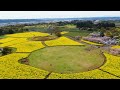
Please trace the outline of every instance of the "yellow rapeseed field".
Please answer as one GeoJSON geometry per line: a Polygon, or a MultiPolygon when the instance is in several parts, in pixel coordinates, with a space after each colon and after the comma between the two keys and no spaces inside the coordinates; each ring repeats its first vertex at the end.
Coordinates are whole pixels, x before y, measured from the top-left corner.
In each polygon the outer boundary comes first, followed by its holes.
{"type": "MultiPolygon", "coordinates": [[[[8,37],[0,40],[0,47],[10,46],[11,47],[17,48],[17,51],[14,53],[8,55],[2,56],[0,58],[0,79],[44,79],[49,72],[47,71],[32,67],[32,66],[27,65],[18,63],[18,59],[19,60],[23,58],[26,58],[31,52],[38,49],[46,47],[39,41],[29,41],[27,38],[35,36],[45,36],[50,35],[46,33],[34,32],[27,32],[25,33],[20,33],[7,35],[8,37]],[[24,53],[27,52],[29,53],[24,53]]],[[[48,79],[117,79],[119,78],[115,76],[119,76],[120,78],[120,57],[115,56],[105,53],[103,54],[105,55],[107,60],[105,64],[101,67],[99,68],[101,69],[96,69],[91,71],[78,73],[68,74],[51,73],[48,79]],[[107,71],[107,72],[104,72],[105,71],[107,71]]],[[[54,40],[46,41],[44,42],[49,46],[66,45],[85,45],[78,42],[72,40],[66,37],[61,37],[59,38],[54,40]]],[[[83,41],[90,44],[98,45],[102,45],[101,44],[91,43],[93,42],[83,41]]],[[[112,48],[119,48],[119,46],[115,46],[112,48]]]]}
{"type": "Polygon", "coordinates": [[[22,52],[20,53],[15,53],[7,55],[0,57],[0,79],[37,79],[37,78],[41,79],[45,78],[45,77],[49,72],[42,70],[26,65],[18,63],[18,59],[19,60],[28,56],[31,53],[23,53],[26,52],[31,52],[37,49],[43,48],[44,46],[41,42],[33,41],[28,41],[28,39],[26,38],[25,37],[30,37],[29,36],[29,35],[34,36],[34,35],[39,36],[37,35],[44,36],[48,35],[48,34],[36,32],[28,32],[30,33],[26,33],[12,34],[7,36],[10,36],[4,39],[1,39],[0,42],[3,44],[0,44],[0,47],[3,47],[8,46],[17,48],[17,52],[22,52]],[[23,37],[25,38],[19,38],[19,37],[23,37]]]}
{"type": "Polygon", "coordinates": [[[15,38],[15,40],[12,40],[12,41],[1,44],[0,43],[0,47],[4,47],[14,45],[20,43],[18,44],[23,43],[27,41],[27,38],[15,38]]]}
{"type": "Polygon", "coordinates": [[[100,46],[104,44],[100,44],[92,42],[85,40],[82,39],[81,41],[89,44],[94,45],[100,46]]]}
{"type": "Polygon", "coordinates": [[[65,34],[70,32],[64,31],[62,31],[61,34],[65,34]]]}
{"type": "Polygon", "coordinates": [[[84,45],[80,43],[72,40],[66,37],[61,37],[55,40],[46,41],[45,44],[49,46],[53,46],[62,45],[84,45]]]}
{"type": "Polygon", "coordinates": [[[0,79],[30,79],[28,78],[33,79],[37,78],[41,79],[45,78],[45,77],[48,73],[47,71],[41,70],[30,66],[18,63],[18,60],[24,58],[28,56],[30,54],[20,53],[12,53],[14,54],[10,54],[5,56],[0,57],[0,79]]]}
{"type": "Polygon", "coordinates": [[[111,73],[120,77],[120,57],[111,55],[106,53],[104,53],[105,56],[107,60],[105,64],[101,67],[100,68],[106,71],[111,73]]]}
{"type": "Polygon", "coordinates": [[[111,48],[113,49],[120,49],[120,45],[116,45],[111,48]]]}
{"type": "Polygon", "coordinates": [[[26,32],[24,33],[19,33],[6,35],[6,36],[11,37],[27,37],[40,36],[48,36],[50,34],[46,33],[36,32],[26,32]]]}
{"type": "Polygon", "coordinates": [[[118,79],[118,78],[105,72],[101,71],[97,69],[95,70],[94,70],[86,72],[77,73],[71,74],[63,74],[53,73],[50,75],[48,79],[118,79]]]}
{"type": "Polygon", "coordinates": [[[38,49],[46,47],[39,41],[30,41],[22,43],[13,45],[10,47],[14,47],[18,49],[17,50],[16,52],[31,52],[38,49]]]}
{"type": "Polygon", "coordinates": [[[11,37],[7,38],[0,39],[0,43],[4,43],[12,41],[16,39],[17,38],[9,38],[11,37]]]}

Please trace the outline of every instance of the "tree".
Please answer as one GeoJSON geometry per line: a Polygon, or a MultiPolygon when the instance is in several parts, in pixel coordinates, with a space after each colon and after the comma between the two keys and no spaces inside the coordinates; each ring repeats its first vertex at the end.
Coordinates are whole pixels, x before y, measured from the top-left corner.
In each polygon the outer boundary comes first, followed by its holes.
{"type": "Polygon", "coordinates": [[[4,47],[2,53],[2,55],[6,55],[11,53],[12,51],[13,50],[7,47],[4,47]]]}
{"type": "Polygon", "coordinates": [[[0,29],[0,35],[3,35],[3,31],[4,30],[0,29]]]}
{"type": "Polygon", "coordinates": [[[104,32],[101,31],[100,33],[100,37],[104,37],[104,35],[105,37],[104,32]]]}
{"type": "Polygon", "coordinates": [[[60,32],[56,32],[55,34],[57,37],[61,37],[62,36],[60,32]]]}
{"type": "Polygon", "coordinates": [[[88,28],[92,28],[94,25],[92,21],[80,21],[76,23],[76,27],[80,29],[80,28],[84,28],[84,29],[88,28]]]}
{"type": "Polygon", "coordinates": [[[117,38],[120,36],[120,30],[117,28],[110,28],[110,29],[105,31],[106,36],[108,36],[112,38],[114,37],[117,38]]]}
{"type": "Polygon", "coordinates": [[[113,34],[109,31],[106,31],[105,35],[106,33],[106,36],[113,38],[113,34]]]}
{"type": "Polygon", "coordinates": [[[54,31],[54,29],[55,27],[51,25],[49,25],[47,30],[48,34],[49,32],[51,36],[52,35],[54,31]]]}
{"type": "Polygon", "coordinates": [[[106,21],[102,22],[101,22],[97,24],[96,25],[97,28],[100,28],[105,27],[103,28],[111,27],[115,27],[115,23],[105,22],[106,21]]]}
{"type": "Polygon", "coordinates": [[[9,32],[9,34],[13,34],[15,32],[11,29],[7,32],[9,32]]]}

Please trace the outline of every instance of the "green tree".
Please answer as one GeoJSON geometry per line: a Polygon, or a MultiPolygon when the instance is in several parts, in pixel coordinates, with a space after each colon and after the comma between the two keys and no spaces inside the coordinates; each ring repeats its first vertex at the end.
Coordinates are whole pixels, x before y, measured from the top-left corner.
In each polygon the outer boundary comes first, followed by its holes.
{"type": "Polygon", "coordinates": [[[4,30],[0,29],[0,35],[3,35],[3,31],[4,30]]]}
{"type": "Polygon", "coordinates": [[[76,27],[80,29],[81,28],[85,28],[83,29],[88,28],[92,28],[94,25],[92,21],[80,21],[76,23],[76,27]]]}
{"type": "Polygon", "coordinates": [[[47,31],[51,36],[54,32],[55,27],[51,25],[49,25],[47,31]]]}
{"type": "Polygon", "coordinates": [[[105,37],[104,32],[101,31],[100,33],[100,37],[104,37],[104,35],[105,37]]]}
{"type": "Polygon", "coordinates": [[[62,36],[61,32],[57,32],[54,34],[58,37],[61,37],[62,36]]]}
{"type": "Polygon", "coordinates": [[[2,53],[2,55],[6,55],[11,53],[12,51],[13,50],[7,47],[4,47],[2,53]]]}
{"type": "Polygon", "coordinates": [[[13,34],[15,32],[11,29],[7,31],[10,33],[8,34],[13,34]]]}

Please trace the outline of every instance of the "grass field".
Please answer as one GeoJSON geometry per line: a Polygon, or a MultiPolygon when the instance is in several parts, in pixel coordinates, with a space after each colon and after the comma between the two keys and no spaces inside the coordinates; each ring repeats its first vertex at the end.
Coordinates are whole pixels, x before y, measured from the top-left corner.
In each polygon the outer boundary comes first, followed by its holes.
{"type": "Polygon", "coordinates": [[[79,30],[75,31],[70,31],[69,29],[69,33],[67,33],[63,36],[86,36],[90,34],[92,32],[88,31],[77,31],[79,30]]]}
{"type": "Polygon", "coordinates": [[[72,25],[69,25],[65,26],[59,27],[61,31],[66,31],[70,32],[63,35],[66,36],[86,36],[90,34],[91,32],[92,31],[79,30],[78,27],[77,29],[75,25],[70,26],[72,25]]]}
{"type": "MultiPolygon", "coordinates": [[[[70,32],[63,35],[65,36],[87,36],[90,32],[91,34],[91,31],[87,31],[79,30],[78,27],[77,29],[75,25],[67,25],[63,26],[56,26],[59,27],[59,30],[64,31],[68,31],[70,32]]],[[[33,26],[26,26],[25,28],[29,29],[29,31],[33,31],[46,32],[48,28],[48,26],[46,25],[37,25],[33,26]]]]}
{"type": "Polygon", "coordinates": [[[28,29],[30,30],[28,31],[35,31],[42,32],[46,32],[47,28],[48,28],[47,25],[36,25],[32,26],[26,26],[23,28],[28,29]]]}
{"type": "Polygon", "coordinates": [[[94,69],[99,67],[103,64],[104,60],[104,58],[102,54],[101,54],[99,49],[91,49],[90,51],[90,47],[86,46],[57,46],[53,47],[49,47],[32,52],[30,56],[28,57],[30,65],[35,67],[44,69],[44,70],[60,73],[73,73],[86,71],[94,69]]]}

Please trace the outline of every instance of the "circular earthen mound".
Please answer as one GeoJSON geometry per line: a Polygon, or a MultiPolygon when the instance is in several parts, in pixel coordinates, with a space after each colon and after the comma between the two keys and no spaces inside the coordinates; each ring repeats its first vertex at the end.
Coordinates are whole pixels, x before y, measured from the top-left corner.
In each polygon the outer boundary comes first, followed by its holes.
{"type": "MultiPolygon", "coordinates": [[[[34,67],[38,68],[52,72],[61,73],[75,73],[88,71],[99,68],[100,67],[104,64],[105,60],[104,56],[103,55],[100,51],[99,49],[95,49],[87,50],[88,46],[56,46],[54,47],[48,47],[32,52],[26,60],[29,60],[29,65],[34,67]]],[[[28,61],[27,62],[28,64],[28,61]]]]}

